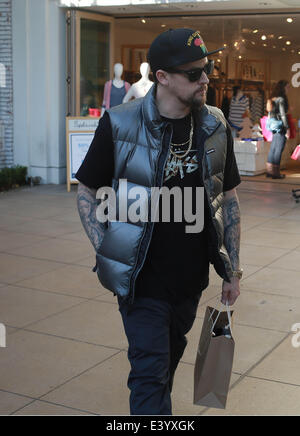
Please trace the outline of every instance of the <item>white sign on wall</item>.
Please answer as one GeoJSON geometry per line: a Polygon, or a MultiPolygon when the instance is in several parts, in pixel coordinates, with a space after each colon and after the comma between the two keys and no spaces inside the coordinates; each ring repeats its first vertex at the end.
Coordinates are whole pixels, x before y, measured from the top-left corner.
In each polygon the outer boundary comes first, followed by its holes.
{"type": "Polygon", "coordinates": [[[291,70],[292,72],[296,72],[297,73],[293,75],[291,82],[292,86],[296,88],[300,87],[300,63],[297,63],[293,65],[291,70]]]}

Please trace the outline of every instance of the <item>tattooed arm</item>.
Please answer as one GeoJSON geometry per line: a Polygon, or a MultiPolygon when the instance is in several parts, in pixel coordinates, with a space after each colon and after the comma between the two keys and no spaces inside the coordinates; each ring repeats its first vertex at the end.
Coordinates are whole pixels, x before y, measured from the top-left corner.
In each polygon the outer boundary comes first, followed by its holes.
{"type": "MultiPolygon", "coordinates": [[[[236,189],[233,189],[224,193],[225,199],[223,208],[224,230],[224,244],[228,252],[233,270],[238,270],[240,267],[239,259],[240,241],[240,214],[239,203],[236,191],[236,189]]],[[[225,305],[227,299],[229,305],[235,304],[234,303],[240,294],[239,279],[236,277],[232,277],[230,283],[223,281],[222,301],[225,305]]]]}
{"type": "Polygon", "coordinates": [[[101,243],[103,236],[103,232],[101,228],[101,223],[97,220],[96,215],[96,209],[98,204],[96,198],[96,189],[92,189],[87,187],[80,182],[78,186],[77,199],[77,205],[82,224],[90,240],[96,251],[99,247],[101,243]]]}

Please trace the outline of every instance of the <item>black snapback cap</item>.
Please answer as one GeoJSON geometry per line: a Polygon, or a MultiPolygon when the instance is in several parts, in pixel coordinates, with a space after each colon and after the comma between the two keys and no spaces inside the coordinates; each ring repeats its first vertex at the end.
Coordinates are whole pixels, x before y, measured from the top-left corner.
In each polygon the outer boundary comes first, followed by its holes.
{"type": "Polygon", "coordinates": [[[198,60],[225,49],[224,47],[208,52],[199,31],[185,28],[180,28],[176,29],[171,29],[164,32],[155,38],[150,47],[148,53],[148,62],[150,65],[152,72],[155,73],[159,68],[165,70],[198,60]]]}

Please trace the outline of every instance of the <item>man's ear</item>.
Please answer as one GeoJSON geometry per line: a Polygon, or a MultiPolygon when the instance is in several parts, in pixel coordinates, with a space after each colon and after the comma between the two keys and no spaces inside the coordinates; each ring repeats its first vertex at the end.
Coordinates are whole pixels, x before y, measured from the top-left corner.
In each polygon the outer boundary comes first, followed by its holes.
{"type": "Polygon", "coordinates": [[[157,70],[156,73],[156,77],[159,83],[165,86],[167,86],[169,83],[169,78],[168,73],[163,70],[157,70]]]}

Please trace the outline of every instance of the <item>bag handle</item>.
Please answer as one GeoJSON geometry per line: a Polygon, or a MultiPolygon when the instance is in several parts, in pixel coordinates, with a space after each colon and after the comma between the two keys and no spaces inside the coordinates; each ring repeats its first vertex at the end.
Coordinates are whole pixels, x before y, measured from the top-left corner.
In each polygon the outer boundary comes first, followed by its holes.
{"type": "MultiPolygon", "coordinates": [[[[217,322],[221,312],[219,311],[218,310],[218,314],[214,322],[213,323],[210,333],[212,333],[217,322]]],[[[216,310],[215,307],[211,313],[209,320],[210,321],[213,315],[216,310]]]]}
{"type": "MultiPolygon", "coordinates": [[[[226,302],[226,309],[228,318],[229,326],[231,332],[232,334],[232,322],[231,313],[229,308],[228,299],[226,302]]],[[[218,314],[215,320],[214,321],[213,325],[211,329],[210,333],[212,333],[217,322],[221,312],[219,311],[218,310],[218,314]]],[[[210,321],[213,315],[216,310],[216,308],[214,308],[210,315],[209,320],[210,321]]]]}
{"type": "Polygon", "coordinates": [[[228,301],[226,301],[226,306],[227,314],[229,323],[229,327],[232,335],[232,321],[231,312],[229,306],[228,301]]]}

